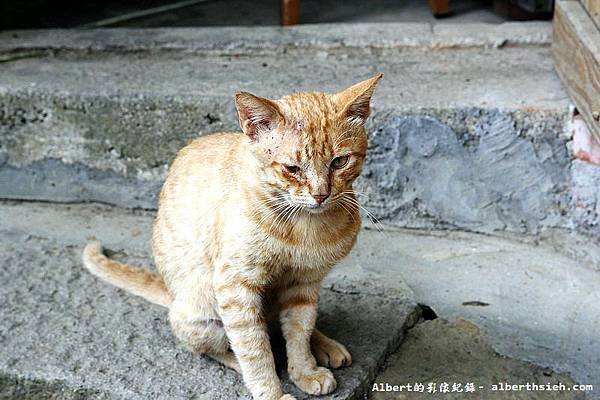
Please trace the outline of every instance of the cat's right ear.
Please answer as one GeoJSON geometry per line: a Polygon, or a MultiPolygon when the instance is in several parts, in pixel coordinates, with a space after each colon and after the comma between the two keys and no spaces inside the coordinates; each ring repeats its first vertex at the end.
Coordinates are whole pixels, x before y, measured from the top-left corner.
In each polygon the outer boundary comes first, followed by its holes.
{"type": "Polygon", "coordinates": [[[370,113],[370,102],[378,81],[384,76],[381,73],[373,77],[358,83],[332,96],[334,100],[343,108],[342,115],[349,120],[363,125],[370,113]]]}
{"type": "Polygon", "coordinates": [[[257,96],[247,92],[240,92],[236,94],[236,106],[238,113],[240,126],[243,132],[252,139],[256,140],[260,132],[269,131],[277,126],[281,118],[281,114],[276,103],[271,100],[257,96]]]}

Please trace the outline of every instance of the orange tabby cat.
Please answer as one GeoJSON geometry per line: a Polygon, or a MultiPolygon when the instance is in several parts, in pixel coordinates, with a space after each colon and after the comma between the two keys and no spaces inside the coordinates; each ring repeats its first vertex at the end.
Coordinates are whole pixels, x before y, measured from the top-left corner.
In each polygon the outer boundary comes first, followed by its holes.
{"type": "Polygon", "coordinates": [[[217,133],[196,139],[177,154],[161,192],[158,212],[153,231],[153,251],[160,276],[110,260],[103,253],[100,243],[89,243],[83,254],[84,265],[94,274],[119,287],[169,308],[169,318],[174,334],[193,351],[206,354],[241,373],[254,399],[289,400],[294,398],[283,393],[276,371],[268,337],[267,320],[272,311],[277,313],[286,342],[288,369],[291,379],[304,392],[317,395],[331,393],[336,387],[336,382],[328,367],[335,368],[351,365],[351,356],[344,346],[315,329],[319,286],[326,274],[354,245],[360,226],[360,218],[352,184],[360,174],[367,149],[367,138],[364,124],[370,110],[369,102],[381,74],[336,94],[314,93],[293,94],[274,101],[243,92],[236,95],[236,104],[243,133],[217,133]]]}

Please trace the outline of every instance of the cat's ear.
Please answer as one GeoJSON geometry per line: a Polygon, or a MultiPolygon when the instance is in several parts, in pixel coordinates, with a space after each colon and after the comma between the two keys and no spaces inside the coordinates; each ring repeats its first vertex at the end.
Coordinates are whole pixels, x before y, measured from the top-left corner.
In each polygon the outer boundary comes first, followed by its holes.
{"type": "Polygon", "coordinates": [[[251,94],[247,92],[240,92],[236,94],[236,106],[238,113],[240,126],[244,133],[254,140],[261,131],[268,131],[275,127],[281,119],[281,114],[277,105],[274,101],[251,94]]]}
{"type": "Polygon", "coordinates": [[[333,95],[334,100],[339,106],[342,111],[342,116],[353,122],[361,124],[365,122],[370,112],[370,101],[378,82],[383,77],[383,73],[356,84],[344,90],[333,95]]]}

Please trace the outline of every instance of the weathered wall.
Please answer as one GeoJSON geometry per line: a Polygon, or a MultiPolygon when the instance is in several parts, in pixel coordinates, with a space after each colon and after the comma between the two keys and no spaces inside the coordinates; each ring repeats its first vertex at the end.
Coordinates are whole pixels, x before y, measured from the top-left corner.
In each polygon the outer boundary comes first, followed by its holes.
{"type": "Polygon", "coordinates": [[[544,227],[566,226],[568,210],[569,162],[564,135],[564,116],[550,113],[517,113],[489,110],[468,109],[455,112],[443,112],[438,115],[419,114],[394,116],[383,121],[375,117],[376,125],[372,137],[369,161],[365,169],[363,184],[371,199],[368,203],[380,218],[405,226],[447,226],[480,231],[502,230],[534,232],[544,227]]]}
{"type": "Polygon", "coordinates": [[[210,132],[236,128],[235,111],[232,101],[222,102],[214,98],[205,101],[189,102],[178,99],[146,99],[142,97],[126,100],[116,97],[91,96],[87,97],[72,96],[32,95],[27,93],[0,97],[0,197],[57,201],[100,201],[124,207],[154,208],[159,190],[166,173],[167,166],[178,150],[201,132],[210,132]]]}
{"type": "MultiPolygon", "coordinates": [[[[410,227],[450,227],[482,231],[505,230],[533,233],[544,227],[568,227],[571,219],[581,223],[580,211],[571,207],[569,187],[588,173],[572,176],[565,132],[565,114],[549,112],[517,112],[471,108],[456,110],[423,110],[419,112],[375,111],[369,124],[371,139],[369,154],[364,173],[356,187],[368,197],[362,197],[365,205],[383,222],[410,227]]],[[[178,149],[201,132],[236,130],[235,112],[231,101],[198,103],[194,104],[174,101],[163,103],[141,98],[134,102],[107,102],[97,98],[73,99],[41,98],[32,99],[24,96],[10,99],[4,97],[0,111],[1,143],[0,193],[1,197],[59,201],[100,201],[124,207],[155,208],[157,194],[166,172],[166,168],[178,149]]]]}

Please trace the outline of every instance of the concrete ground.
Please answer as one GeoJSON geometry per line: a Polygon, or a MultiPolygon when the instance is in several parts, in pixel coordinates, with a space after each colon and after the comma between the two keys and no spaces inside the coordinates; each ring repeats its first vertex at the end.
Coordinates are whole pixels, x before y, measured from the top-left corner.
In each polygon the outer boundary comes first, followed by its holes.
{"type": "MultiPolygon", "coordinates": [[[[166,310],[103,283],[84,270],[81,263],[81,252],[87,236],[94,234],[112,251],[115,258],[134,265],[152,266],[148,246],[152,214],[145,212],[129,212],[97,206],[61,206],[42,204],[2,204],[1,208],[0,250],[0,399],[44,398],[71,399],[183,399],[228,400],[251,399],[238,374],[205,357],[194,355],[179,345],[170,332],[166,310]]],[[[342,272],[328,276],[322,287],[318,325],[323,331],[346,345],[353,355],[353,365],[334,372],[339,386],[334,394],[322,399],[359,399],[390,352],[397,348],[406,330],[415,323],[420,311],[406,286],[385,287],[359,271],[342,272]]],[[[285,371],[282,339],[273,335],[274,349],[280,370],[285,371]]],[[[284,390],[302,400],[308,397],[291,384],[286,373],[281,372],[284,390]]]]}
{"type": "MultiPolygon", "coordinates": [[[[600,347],[596,333],[600,327],[599,313],[598,274],[581,266],[579,261],[556,249],[549,239],[536,242],[517,237],[506,238],[464,233],[391,230],[377,231],[366,226],[353,253],[331,274],[324,286],[320,323],[328,327],[333,335],[347,342],[356,359],[353,367],[336,373],[340,384],[336,399],[357,399],[371,392],[371,382],[397,384],[420,382],[473,382],[482,387],[477,398],[487,398],[487,387],[500,381],[512,384],[561,382],[599,385],[600,347]],[[442,319],[415,323],[419,315],[430,320],[434,312],[416,306],[416,302],[429,305],[442,319]],[[387,352],[395,350],[404,337],[400,350],[383,365],[387,352]],[[537,364],[503,358],[495,351],[537,364]]],[[[196,398],[248,398],[237,376],[210,361],[190,355],[178,346],[170,335],[163,310],[96,280],[80,267],[79,254],[86,238],[93,235],[101,239],[117,258],[149,266],[148,245],[153,212],[129,211],[105,206],[7,202],[0,205],[0,250],[2,257],[0,348],[0,393],[5,398],[63,393],[65,398],[128,398],[192,396],[196,398]]],[[[566,397],[538,395],[502,398],[583,398],[579,392],[566,397]]],[[[375,399],[412,398],[392,395],[372,392],[375,399]]]]}
{"type": "Polygon", "coordinates": [[[417,325],[409,331],[405,340],[396,353],[389,358],[385,369],[376,379],[371,388],[371,400],[438,399],[461,400],[467,398],[511,400],[566,400],[585,399],[586,392],[575,390],[577,383],[566,374],[558,374],[547,368],[542,368],[526,362],[500,356],[490,346],[485,335],[474,325],[467,321],[460,319],[452,323],[439,319],[435,319],[417,325]],[[564,385],[565,389],[561,391],[494,391],[494,384],[499,388],[506,383],[513,385],[526,384],[542,386],[549,385],[564,385]],[[407,387],[394,389],[394,385],[407,387]],[[408,385],[413,385],[409,390],[408,385]]]}
{"type": "MultiPolygon", "coordinates": [[[[567,243],[573,239],[567,235],[550,236],[546,239],[509,236],[503,238],[456,232],[438,232],[400,231],[399,235],[386,240],[382,234],[364,235],[356,252],[360,258],[361,248],[382,260],[367,267],[380,280],[394,285],[402,281],[412,289],[417,302],[427,304],[441,317],[452,321],[462,318],[473,322],[489,335],[490,344],[501,354],[526,360],[561,371],[570,371],[579,382],[600,387],[600,338],[597,333],[600,329],[600,274],[593,268],[597,265],[581,259],[580,253],[568,254],[555,242],[567,243]]],[[[578,246],[591,250],[597,258],[600,249],[584,241],[578,246]]]]}

